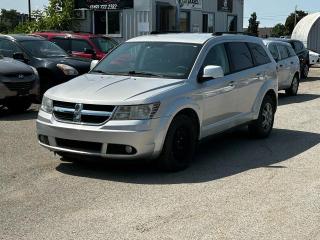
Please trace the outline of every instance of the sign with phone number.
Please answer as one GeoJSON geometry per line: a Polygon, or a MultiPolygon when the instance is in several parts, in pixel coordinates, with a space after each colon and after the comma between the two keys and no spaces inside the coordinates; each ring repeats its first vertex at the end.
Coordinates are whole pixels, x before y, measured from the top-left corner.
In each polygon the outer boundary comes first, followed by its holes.
{"type": "Polygon", "coordinates": [[[79,1],[76,0],[76,7],[84,8],[88,8],[92,10],[113,10],[120,9],[133,8],[133,0],[78,0],[79,1]]]}
{"type": "Polygon", "coordinates": [[[119,9],[119,8],[118,4],[108,4],[104,5],[89,5],[89,8],[92,10],[114,10],[119,9]]]}

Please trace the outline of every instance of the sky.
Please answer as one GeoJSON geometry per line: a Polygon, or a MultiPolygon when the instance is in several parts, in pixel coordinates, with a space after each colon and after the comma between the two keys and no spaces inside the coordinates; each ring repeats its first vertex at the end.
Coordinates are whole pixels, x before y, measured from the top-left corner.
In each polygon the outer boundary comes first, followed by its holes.
{"type": "MultiPolygon", "coordinates": [[[[286,18],[290,13],[294,11],[296,5],[300,11],[300,9],[311,13],[316,12],[320,12],[320,0],[244,0],[244,27],[247,27],[249,18],[252,12],[256,12],[260,23],[260,27],[271,27],[278,23],[284,23],[286,18]]],[[[11,9],[15,9],[21,12],[28,12],[28,0],[0,0],[0,8],[11,9]]],[[[31,0],[33,10],[34,9],[41,9],[43,6],[48,4],[48,0],[31,0]]]]}

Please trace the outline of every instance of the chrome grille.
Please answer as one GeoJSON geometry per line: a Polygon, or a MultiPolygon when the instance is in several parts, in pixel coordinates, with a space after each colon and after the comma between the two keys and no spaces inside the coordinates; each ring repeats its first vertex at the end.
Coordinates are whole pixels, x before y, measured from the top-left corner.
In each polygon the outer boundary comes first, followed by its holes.
{"type": "Polygon", "coordinates": [[[96,125],[100,125],[104,123],[109,120],[115,110],[115,106],[103,105],[82,104],[78,103],[63,102],[57,101],[53,101],[53,112],[54,116],[58,121],[69,122],[80,124],[96,125]]]}
{"type": "Polygon", "coordinates": [[[14,91],[27,91],[31,90],[34,84],[34,81],[29,81],[31,82],[3,82],[3,83],[9,90],[14,91]]]}

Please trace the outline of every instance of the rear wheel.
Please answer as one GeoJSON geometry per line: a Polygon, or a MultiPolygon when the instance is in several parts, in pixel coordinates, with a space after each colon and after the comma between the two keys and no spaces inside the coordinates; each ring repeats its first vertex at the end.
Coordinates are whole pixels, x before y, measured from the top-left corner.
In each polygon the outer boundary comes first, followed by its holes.
{"type": "Polygon", "coordinates": [[[190,164],[194,156],[196,147],[197,137],[196,122],[189,117],[185,115],[177,115],[173,120],[169,128],[165,141],[162,152],[158,160],[159,165],[163,170],[170,171],[178,171],[187,168],[190,164]]]}
{"type": "Polygon", "coordinates": [[[266,95],[262,103],[258,119],[249,124],[248,127],[250,134],[258,138],[265,138],[269,136],[273,128],[275,112],[276,106],[274,101],[271,96],[267,95],[266,95]]]}
{"type": "Polygon", "coordinates": [[[298,92],[299,87],[299,83],[300,83],[299,79],[297,75],[295,75],[292,81],[290,88],[289,88],[285,90],[287,95],[292,96],[296,96],[298,92]]]}

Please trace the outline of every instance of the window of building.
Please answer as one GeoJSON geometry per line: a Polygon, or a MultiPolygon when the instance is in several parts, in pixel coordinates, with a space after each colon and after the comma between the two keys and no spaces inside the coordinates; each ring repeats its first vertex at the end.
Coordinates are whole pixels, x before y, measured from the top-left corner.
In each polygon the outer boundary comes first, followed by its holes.
{"type": "Polygon", "coordinates": [[[206,13],[208,14],[203,14],[203,32],[208,33],[213,33],[214,31],[214,14],[212,13],[206,13]]]}
{"type": "Polygon", "coordinates": [[[227,27],[227,31],[230,32],[237,32],[237,16],[232,15],[228,15],[227,20],[228,25],[227,27]]]}
{"type": "Polygon", "coordinates": [[[183,11],[181,12],[180,13],[180,31],[183,32],[190,32],[190,12],[187,12],[183,11]]]}
{"type": "Polygon", "coordinates": [[[214,46],[209,52],[206,57],[203,65],[204,67],[210,65],[221,66],[224,71],[224,74],[228,74],[230,71],[230,69],[228,57],[223,43],[218,45],[214,46]]]}
{"type": "Polygon", "coordinates": [[[239,42],[232,42],[227,44],[228,45],[228,49],[230,53],[231,60],[233,68],[233,71],[236,72],[246,69],[248,69],[254,66],[252,57],[249,49],[245,43],[239,42]]]}
{"type": "Polygon", "coordinates": [[[248,44],[250,49],[256,65],[263,65],[271,62],[269,57],[268,55],[262,46],[258,44],[252,43],[250,43],[248,44]]]}
{"type": "Polygon", "coordinates": [[[72,52],[84,52],[86,48],[87,49],[92,49],[91,45],[86,41],[84,40],[76,39],[72,39],[71,42],[71,46],[72,52]]]}
{"type": "Polygon", "coordinates": [[[119,11],[108,11],[107,14],[107,34],[111,35],[112,36],[121,37],[121,12],[119,11]]]}

